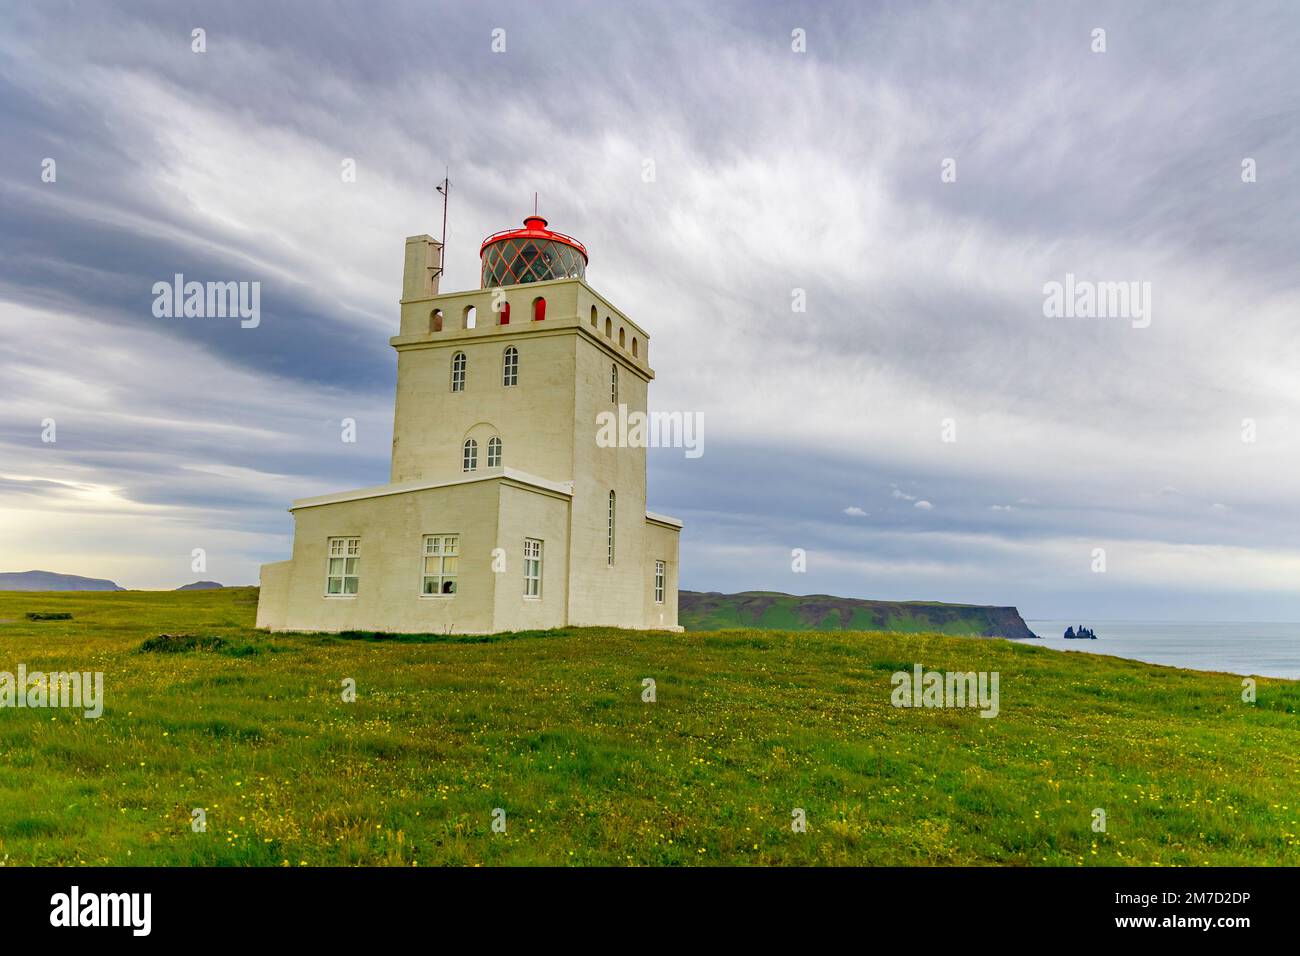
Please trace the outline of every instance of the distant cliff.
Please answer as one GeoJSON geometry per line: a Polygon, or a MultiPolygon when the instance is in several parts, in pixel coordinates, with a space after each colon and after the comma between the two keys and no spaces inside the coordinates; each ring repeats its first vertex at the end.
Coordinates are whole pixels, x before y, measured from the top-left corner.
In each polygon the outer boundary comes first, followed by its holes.
{"type": "Polygon", "coordinates": [[[90,578],[53,572],[35,570],[24,572],[0,572],[0,591],[116,591],[125,590],[110,580],[90,578]]]}
{"type": "Polygon", "coordinates": [[[679,591],[679,622],[687,631],[704,631],[728,628],[745,628],[793,630],[858,630],[908,632],[932,632],[951,635],[1019,639],[1035,639],[1016,608],[924,602],[888,602],[819,595],[796,596],[777,592],[743,592],[735,594],[679,591]]]}

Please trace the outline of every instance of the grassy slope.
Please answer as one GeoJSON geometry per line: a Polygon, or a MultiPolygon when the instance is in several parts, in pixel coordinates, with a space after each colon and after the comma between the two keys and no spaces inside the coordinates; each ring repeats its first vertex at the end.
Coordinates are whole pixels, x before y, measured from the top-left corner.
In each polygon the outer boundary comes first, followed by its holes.
{"type": "Polygon", "coordinates": [[[1260,679],[1258,705],[1240,703],[1240,680],[999,641],[903,634],[738,632],[679,635],[593,629],[423,643],[259,634],[251,629],[255,591],[236,591],[1,595],[0,668],[104,670],[108,707],[98,722],[60,710],[0,710],[0,861],[32,863],[147,864],[732,863],[1300,864],[1300,683],[1260,679]],[[889,705],[890,673],[919,661],[929,668],[1000,671],[1001,717],[981,720],[975,711],[904,710],[889,705]],[[224,635],[237,653],[142,654],[137,647],[147,636],[176,631],[224,635]],[[26,622],[26,611],[72,611],[74,621],[26,622]],[[788,826],[792,807],[806,808],[809,832],[796,835],[788,826]],[[359,701],[343,704],[338,686],[346,676],[357,680],[359,701]],[[190,831],[192,807],[208,809],[208,833],[190,831]],[[490,832],[492,808],[508,810],[508,833],[490,832]],[[641,703],[641,678],[657,680],[658,703],[641,703]],[[1108,833],[1091,832],[1092,808],[1108,814],[1108,833]]]}

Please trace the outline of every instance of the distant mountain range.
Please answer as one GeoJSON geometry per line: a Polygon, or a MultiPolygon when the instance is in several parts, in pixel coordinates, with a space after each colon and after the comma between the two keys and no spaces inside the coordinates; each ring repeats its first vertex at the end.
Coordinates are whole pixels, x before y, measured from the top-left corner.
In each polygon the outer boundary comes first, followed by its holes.
{"type": "Polygon", "coordinates": [[[11,591],[118,591],[125,590],[112,581],[46,571],[35,570],[23,572],[0,572],[0,590],[11,591]]]}
{"type": "MultiPolygon", "coordinates": [[[[126,590],[109,579],[98,579],[46,571],[33,570],[24,572],[0,572],[0,591],[121,591],[126,590]]],[[[224,585],[211,581],[197,581],[174,589],[180,591],[220,589],[224,585]]]]}
{"type": "Polygon", "coordinates": [[[1027,626],[1016,608],[927,602],[889,602],[816,595],[797,596],[778,592],[743,592],[735,594],[679,591],[679,622],[688,632],[740,628],[819,631],[844,630],[911,632],[928,632],[964,636],[1030,639],[1038,637],[1027,626]]]}

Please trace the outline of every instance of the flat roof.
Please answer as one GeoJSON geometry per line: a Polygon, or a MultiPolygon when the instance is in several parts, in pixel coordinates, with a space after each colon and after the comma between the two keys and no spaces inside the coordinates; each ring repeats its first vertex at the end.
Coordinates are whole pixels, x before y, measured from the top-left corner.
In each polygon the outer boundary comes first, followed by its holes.
{"type": "Polygon", "coordinates": [[[646,516],[647,520],[653,521],[672,526],[680,530],[683,526],[682,520],[677,518],[647,511],[646,516]]]}
{"type": "Polygon", "coordinates": [[[463,478],[437,482],[417,481],[393,483],[295,500],[290,506],[289,511],[344,502],[468,484],[479,482],[504,479],[535,487],[541,490],[571,497],[573,493],[573,482],[556,482],[508,467],[504,467],[491,473],[479,474],[463,478]]]}

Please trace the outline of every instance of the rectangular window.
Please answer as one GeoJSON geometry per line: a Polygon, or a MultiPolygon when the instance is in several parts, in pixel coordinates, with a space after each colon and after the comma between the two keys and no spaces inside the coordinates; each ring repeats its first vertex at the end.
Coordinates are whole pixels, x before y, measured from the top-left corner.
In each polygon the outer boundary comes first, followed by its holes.
{"type": "Polygon", "coordinates": [[[610,394],[612,403],[618,404],[618,368],[616,363],[611,363],[611,373],[610,394]]]}
{"type": "Polygon", "coordinates": [[[542,559],[542,551],[543,541],[535,539],[524,539],[524,571],[525,577],[524,596],[529,597],[540,598],[541,594],[542,559]]]}
{"type": "Polygon", "coordinates": [[[358,593],[359,577],[359,537],[337,537],[328,539],[327,584],[326,595],[354,595],[358,593]]]}
{"type": "Polygon", "coordinates": [[[662,561],[655,561],[655,576],[654,587],[655,603],[660,604],[664,603],[665,593],[665,563],[662,561]]]}
{"type": "Polygon", "coordinates": [[[467,361],[465,354],[462,352],[457,352],[453,357],[451,371],[451,392],[463,392],[465,389],[467,361]]]}
{"type": "Polygon", "coordinates": [[[454,595],[457,590],[457,581],[459,545],[459,535],[426,535],[423,540],[423,556],[421,595],[454,595]]]}

